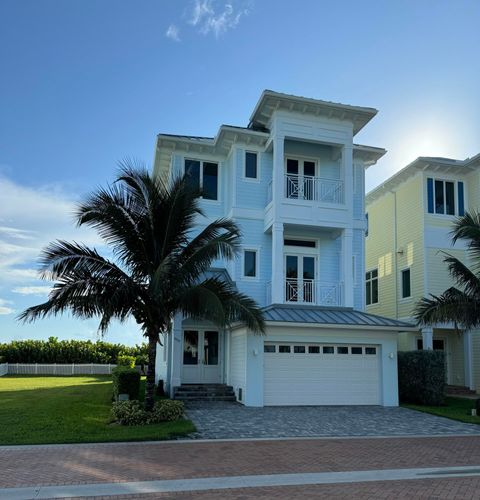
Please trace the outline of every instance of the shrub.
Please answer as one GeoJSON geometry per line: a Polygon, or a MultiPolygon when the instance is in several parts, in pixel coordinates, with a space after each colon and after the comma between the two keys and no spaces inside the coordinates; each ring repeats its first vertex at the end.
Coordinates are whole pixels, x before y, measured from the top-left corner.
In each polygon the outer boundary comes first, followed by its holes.
{"type": "Polygon", "coordinates": [[[146,423],[146,413],[142,407],[139,401],[134,400],[132,401],[122,401],[113,403],[111,412],[113,419],[122,425],[142,425],[146,423]]]}
{"type": "Polygon", "coordinates": [[[446,377],[445,368],[445,360],[444,353],[440,351],[426,350],[418,350],[420,351],[398,352],[398,366],[399,394],[400,402],[427,405],[432,405],[437,406],[445,403],[445,381],[446,377]]]}
{"type": "Polygon", "coordinates": [[[59,340],[55,337],[50,337],[47,341],[35,340],[14,341],[7,343],[0,343],[0,356],[4,357],[6,362],[13,363],[56,363],[60,364],[81,363],[94,363],[115,364],[119,355],[125,355],[138,357],[147,356],[148,350],[147,344],[138,345],[134,347],[100,341],[95,342],[76,340],[59,340]]]}
{"type": "Polygon", "coordinates": [[[124,366],[120,366],[112,370],[113,394],[115,401],[117,401],[119,394],[128,394],[130,400],[137,400],[139,395],[141,374],[134,369],[124,366]]]}
{"type": "Polygon", "coordinates": [[[180,401],[166,399],[157,402],[154,407],[153,414],[153,421],[156,422],[169,421],[173,421],[178,420],[183,417],[184,413],[184,404],[180,401]]]}
{"type": "Polygon", "coordinates": [[[122,354],[117,357],[117,365],[120,366],[126,366],[130,368],[134,368],[136,359],[135,356],[131,356],[124,354],[122,354]]]}

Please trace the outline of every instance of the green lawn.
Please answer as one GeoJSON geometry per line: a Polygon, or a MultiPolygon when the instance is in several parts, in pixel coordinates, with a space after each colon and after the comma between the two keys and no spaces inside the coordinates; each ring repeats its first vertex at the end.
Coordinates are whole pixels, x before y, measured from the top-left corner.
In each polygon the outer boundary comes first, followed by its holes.
{"type": "Polygon", "coordinates": [[[471,415],[471,411],[475,406],[475,401],[469,399],[446,397],[446,406],[427,406],[407,404],[402,404],[404,407],[432,414],[468,423],[480,424],[480,416],[472,417],[471,415]]]}
{"type": "Polygon", "coordinates": [[[107,376],[45,377],[15,376],[5,376],[0,378],[0,445],[62,443],[160,440],[186,435],[196,429],[189,420],[142,426],[122,426],[110,423],[111,397],[112,393],[111,378],[107,376]]]}

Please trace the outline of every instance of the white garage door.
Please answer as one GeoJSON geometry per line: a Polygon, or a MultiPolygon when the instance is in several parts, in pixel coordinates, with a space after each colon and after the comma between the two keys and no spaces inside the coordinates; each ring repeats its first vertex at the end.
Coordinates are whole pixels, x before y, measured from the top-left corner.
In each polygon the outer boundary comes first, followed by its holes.
{"type": "Polygon", "coordinates": [[[264,405],[380,405],[380,373],[379,369],[380,347],[375,345],[311,344],[266,342],[264,348],[264,405]]]}

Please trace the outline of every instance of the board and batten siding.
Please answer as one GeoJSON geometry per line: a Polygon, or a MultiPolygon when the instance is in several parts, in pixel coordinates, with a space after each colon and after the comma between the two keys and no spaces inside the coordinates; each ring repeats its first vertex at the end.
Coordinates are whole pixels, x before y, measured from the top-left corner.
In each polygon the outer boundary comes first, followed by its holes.
{"type": "Polygon", "coordinates": [[[239,397],[239,389],[242,389],[242,401],[246,400],[245,399],[246,375],[246,356],[247,338],[245,333],[240,331],[241,332],[232,332],[230,338],[229,376],[229,383],[233,387],[237,400],[239,397]]]}

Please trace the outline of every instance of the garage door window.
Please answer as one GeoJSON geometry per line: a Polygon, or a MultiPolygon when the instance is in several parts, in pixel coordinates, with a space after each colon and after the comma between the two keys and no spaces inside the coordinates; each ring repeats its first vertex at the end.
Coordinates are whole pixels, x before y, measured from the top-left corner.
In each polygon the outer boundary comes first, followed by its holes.
{"type": "Polygon", "coordinates": [[[351,354],[359,354],[361,355],[363,351],[362,348],[363,347],[352,347],[351,350],[351,354]]]}
{"type": "Polygon", "coordinates": [[[276,346],[274,345],[264,345],[264,352],[267,353],[275,353],[276,351],[276,346]]]}
{"type": "Polygon", "coordinates": [[[288,345],[280,345],[279,348],[279,353],[290,353],[291,351],[291,347],[288,345]]]}
{"type": "Polygon", "coordinates": [[[337,354],[348,354],[348,347],[340,346],[338,346],[337,349],[337,354]]]}
{"type": "Polygon", "coordinates": [[[365,350],[365,354],[370,355],[375,355],[376,353],[376,348],[374,347],[366,347],[365,350]]]}
{"type": "Polygon", "coordinates": [[[323,354],[334,354],[334,347],[332,346],[324,346],[323,349],[323,354]]]}
{"type": "Polygon", "coordinates": [[[294,346],[294,353],[300,354],[300,353],[304,354],[306,350],[305,347],[306,346],[294,346]]]}
{"type": "Polygon", "coordinates": [[[309,346],[308,349],[309,354],[319,354],[320,352],[320,347],[318,346],[309,346]]]}

